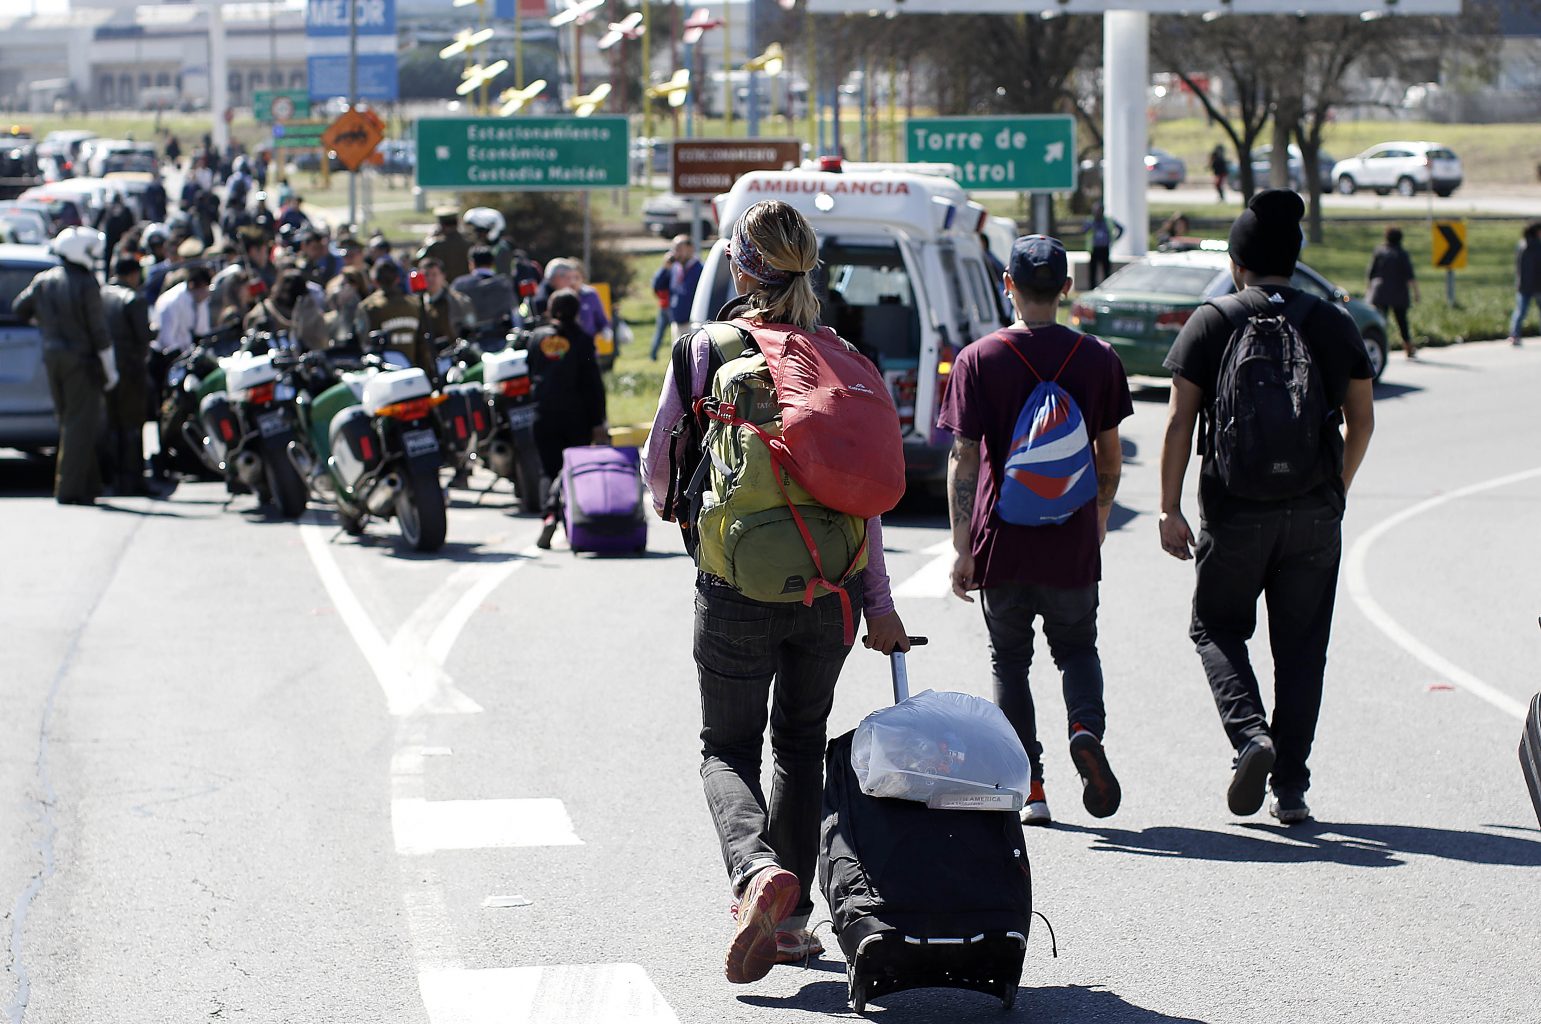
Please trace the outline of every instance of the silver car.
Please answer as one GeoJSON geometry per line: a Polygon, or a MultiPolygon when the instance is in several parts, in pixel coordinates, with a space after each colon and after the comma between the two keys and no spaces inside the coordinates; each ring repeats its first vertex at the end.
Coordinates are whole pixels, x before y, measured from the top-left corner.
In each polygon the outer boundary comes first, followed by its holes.
{"type": "Polygon", "coordinates": [[[57,264],[58,260],[43,246],[0,244],[0,446],[33,451],[56,446],[58,442],[58,428],[42,357],[41,334],[35,326],[21,321],[10,311],[15,298],[37,274],[57,264]]]}

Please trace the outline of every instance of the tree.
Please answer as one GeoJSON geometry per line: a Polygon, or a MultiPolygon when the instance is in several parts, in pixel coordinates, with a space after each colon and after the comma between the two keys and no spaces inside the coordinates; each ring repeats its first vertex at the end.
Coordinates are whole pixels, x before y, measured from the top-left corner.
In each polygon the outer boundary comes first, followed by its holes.
{"type": "Polygon", "coordinates": [[[1234,145],[1241,193],[1249,200],[1256,188],[1252,166],[1252,148],[1264,129],[1274,106],[1280,69],[1278,53],[1281,40],[1290,39],[1292,17],[1250,16],[1222,16],[1211,20],[1175,16],[1156,19],[1152,29],[1152,52],[1160,63],[1178,76],[1200,101],[1212,122],[1223,130],[1234,145]],[[1234,120],[1197,77],[1204,70],[1217,70],[1226,80],[1236,111],[1234,120]]]}

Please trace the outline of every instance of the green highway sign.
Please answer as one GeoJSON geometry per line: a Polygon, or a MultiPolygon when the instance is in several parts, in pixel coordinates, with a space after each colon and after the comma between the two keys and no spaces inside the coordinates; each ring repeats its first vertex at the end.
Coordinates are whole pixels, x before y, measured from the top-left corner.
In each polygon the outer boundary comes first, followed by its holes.
{"type": "Polygon", "coordinates": [[[1068,115],[1023,115],[910,119],[905,125],[907,160],[911,162],[955,164],[960,170],[959,182],[966,188],[1037,192],[1071,192],[1075,189],[1077,169],[1074,116],[1068,115]]]}
{"type": "Polygon", "coordinates": [[[533,190],[552,191],[624,187],[629,184],[628,123],[625,116],[500,117],[423,119],[417,122],[417,184],[424,188],[475,190],[533,190]]]}
{"type": "Polygon", "coordinates": [[[275,124],[273,128],[273,143],[276,148],[319,148],[323,146],[322,137],[329,126],[329,122],[317,120],[291,122],[284,124],[275,124]]]}
{"type": "Polygon", "coordinates": [[[285,123],[295,119],[308,119],[310,115],[310,99],[307,88],[293,89],[256,90],[253,95],[253,113],[258,122],[268,122],[285,123]]]}

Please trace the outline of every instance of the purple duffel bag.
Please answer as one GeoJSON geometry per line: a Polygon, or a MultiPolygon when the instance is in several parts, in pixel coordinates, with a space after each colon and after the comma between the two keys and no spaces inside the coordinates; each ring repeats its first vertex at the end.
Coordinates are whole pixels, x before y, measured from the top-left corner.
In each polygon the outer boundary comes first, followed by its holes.
{"type": "Polygon", "coordinates": [[[561,486],[564,530],[572,550],[602,553],[640,553],[646,550],[647,530],[646,510],[637,449],[592,446],[568,448],[564,453],[561,486]]]}

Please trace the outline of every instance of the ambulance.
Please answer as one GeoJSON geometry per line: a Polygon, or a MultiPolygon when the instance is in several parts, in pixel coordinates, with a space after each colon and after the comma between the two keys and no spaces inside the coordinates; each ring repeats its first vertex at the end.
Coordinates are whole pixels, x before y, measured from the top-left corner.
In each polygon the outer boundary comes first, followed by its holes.
{"type": "Polygon", "coordinates": [[[1001,327],[1008,317],[998,272],[991,271],[982,239],[988,237],[991,252],[1003,263],[1017,231],[1012,220],[993,218],[945,173],[918,173],[911,165],[844,165],[826,160],[824,169],[749,172],[715,202],[722,235],[707,255],[692,306],[693,323],[711,321],[734,294],[725,247],[738,220],[749,207],[769,198],[784,201],[804,214],[816,229],[820,243],[820,269],[810,277],[823,307],[821,320],[877,359],[897,405],[904,434],[907,470],[912,483],[937,485],[944,481],[951,436],[934,426],[957,349],[1001,327]]]}

